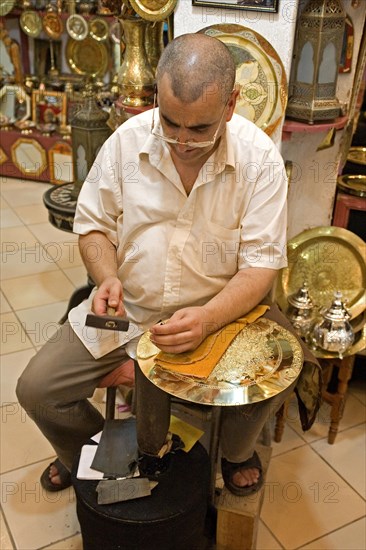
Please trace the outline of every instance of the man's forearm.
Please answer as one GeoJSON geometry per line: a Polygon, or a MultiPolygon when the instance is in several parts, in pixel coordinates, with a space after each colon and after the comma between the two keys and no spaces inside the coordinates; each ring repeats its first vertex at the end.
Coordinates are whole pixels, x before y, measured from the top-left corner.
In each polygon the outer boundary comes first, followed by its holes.
{"type": "Polygon", "coordinates": [[[116,250],[114,246],[104,234],[100,232],[95,231],[85,235],[79,235],[79,249],[88,273],[97,286],[100,286],[103,281],[108,277],[117,277],[118,266],[117,268],[116,250]]]}
{"type": "Polygon", "coordinates": [[[207,303],[204,307],[209,319],[215,324],[224,325],[240,317],[258,305],[271,289],[276,276],[277,271],[265,268],[249,268],[240,271],[232,278],[222,291],[207,303]]]}

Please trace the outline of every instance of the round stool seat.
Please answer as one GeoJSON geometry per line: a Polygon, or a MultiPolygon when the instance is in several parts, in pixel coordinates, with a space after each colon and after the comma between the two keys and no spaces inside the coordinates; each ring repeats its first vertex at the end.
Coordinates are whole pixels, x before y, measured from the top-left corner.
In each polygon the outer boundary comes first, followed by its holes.
{"type": "Polygon", "coordinates": [[[75,464],[72,473],[72,478],[77,500],[77,514],[81,529],[84,550],[147,550],[198,550],[204,548],[204,527],[207,507],[210,467],[208,454],[201,444],[197,443],[188,454],[181,450],[171,455],[171,462],[167,472],[160,476],[158,485],[153,489],[150,496],[118,503],[103,505],[98,505],[96,488],[99,481],[80,480],[76,478],[77,464],[75,464]]]}

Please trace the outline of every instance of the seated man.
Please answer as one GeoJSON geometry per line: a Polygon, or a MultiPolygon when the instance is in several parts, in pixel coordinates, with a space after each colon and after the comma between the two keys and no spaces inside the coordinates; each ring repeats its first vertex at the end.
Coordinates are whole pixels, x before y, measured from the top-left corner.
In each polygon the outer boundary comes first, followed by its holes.
{"type": "MultiPolygon", "coordinates": [[[[80,235],[80,250],[88,272],[97,285],[89,299],[70,312],[69,319],[31,361],[18,382],[17,393],[19,401],[53,446],[59,458],[42,475],[42,485],[49,490],[59,490],[70,485],[69,470],[82,445],[103,427],[104,418],[88,401],[101,379],[126,359],[128,343],[150,328],[154,343],[163,351],[178,353],[195,349],[214,327],[219,328],[244,315],[262,301],[270,290],[278,270],[286,265],[286,205],[287,183],[282,158],[270,138],[253,124],[233,113],[238,93],[235,88],[235,64],[227,47],[217,39],[201,34],[187,34],[174,39],[162,53],[157,72],[157,99],[159,107],[132,118],[119,127],[103,146],[81,190],[73,230],[80,235]],[[90,310],[100,315],[106,313],[108,307],[114,308],[118,316],[127,316],[132,326],[126,336],[107,331],[100,338],[85,330],[85,316],[90,310]]],[[[260,461],[254,452],[255,443],[269,414],[277,410],[293,389],[294,384],[276,397],[254,405],[239,408],[224,407],[221,443],[225,482],[231,491],[240,495],[259,489],[262,482],[260,461]]],[[[162,418],[157,435],[148,433],[149,418],[157,404],[150,401],[148,395],[138,409],[138,438],[141,454],[155,457],[163,443],[170,418],[162,418]]]]}

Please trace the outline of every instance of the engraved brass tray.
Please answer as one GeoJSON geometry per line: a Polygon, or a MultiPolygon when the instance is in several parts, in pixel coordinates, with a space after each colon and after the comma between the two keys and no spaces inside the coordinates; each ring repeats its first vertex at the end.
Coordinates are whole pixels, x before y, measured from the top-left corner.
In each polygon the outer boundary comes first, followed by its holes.
{"type": "Polygon", "coordinates": [[[137,361],[142,371],[148,379],[158,387],[171,395],[199,404],[226,406],[244,405],[261,401],[273,397],[285,389],[296,380],[301,370],[303,362],[303,354],[301,346],[294,335],[273,321],[261,318],[243,329],[233,341],[210,375],[205,379],[184,375],[161,368],[155,362],[155,357],[160,350],[150,341],[148,331],[143,335],[139,341],[137,348],[137,361]],[[226,372],[228,376],[222,376],[226,372]],[[253,377],[253,366],[255,373],[253,377]]]}
{"type": "Polygon", "coordinates": [[[89,30],[91,37],[98,41],[103,41],[107,39],[109,34],[109,27],[107,22],[103,19],[99,17],[98,17],[91,19],[89,22],[89,30]]]}
{"type": "Polygon", "coordinates": [[[81,15],[77,14],[73,14],[68,17],[66,22],[66,26],[67,32],[70,37],[75,40],[80,41],[84,40],[88,36],[89,30],[88,25],[86,21],[81,15]]]}
{"type": "Polygon", "coordinates": [[[43,28],[45,32],[51,39],[56,40],[60,37],[63,31],[64,25],[63,27],[63,22],[60,16],[56,13],[52,12],[49,12],[44,15],[42,20],[43,28]]]}
{"type": "Polygon", "coordinates": [[[85,75],[89,75],[93,77],[97,76],[101,77],[104,76],[108,68],[108,49],[104,42],[99,42],[88,36],[88,37],[81,41],[76,41],[70,38],[69,39],[66,46],[66,57],[71,70],[76,73],[85,75]]]}
{"type": "Polygon", "coordinates": [[[214,24],[199,31],[199,32],[219,39],[228,47],[233,56],[236,66],[236,80],[240,87],[239,95],[235,109],[236,113],[243,116],[253,122],[269,135],[273,133],[284,115],[287,102],[287,81],[284,67],[279,56],[272,46],[263,36],[244,26],[233,24],[214,24]]]}
{"type": "Polygon", "coordinates": [[[366,175],[350,175],[344,174],[346,175],[339,176],[337,180],[337,185],[339,189],[348,194],[361,197],[366,197],[366,175]]]}
{"type": "Polygon", "coordinates": [[[168,17],[174,10],[177,4],[177,0],[129,0],[130,5],[138,15],[144,19],[152,21],[162,21],[168,18],[168,17]]]}
{"type": "Polygon", "coordinates": [[[0,16],[4,16],[6,15],[12,10],[16,3],[16,0],[0,0],[0,16]]]}
{"type": "Polygon", "coordinates": [[[341,291],[352,318],[358,317],[366,308],[366,244],[362,239],[349,230],[331,226],[327,227],[317,227],[303,232],[289,241],[287,246],[288,260],[288,266],[280,271],[277,281],[275,299],[285,314],[287,312],[289,295],[297,291],[306,280],[314,304],[319,307],[329,306],[336,290],[341,291]]]}

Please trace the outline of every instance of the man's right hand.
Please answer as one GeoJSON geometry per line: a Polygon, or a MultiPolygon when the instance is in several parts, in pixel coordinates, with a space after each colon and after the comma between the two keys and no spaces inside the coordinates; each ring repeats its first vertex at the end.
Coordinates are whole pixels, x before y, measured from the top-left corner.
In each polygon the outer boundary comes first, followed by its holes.
{"type": "Polygon", "coordinates": [[[111,308],[115,309],[115,315],[121,317],[125,316],[125,311],[123,303],[123,290],[121,281],[116,277],[108,276],[101,284],[98,288],[93,300],[92,306],[92,310],[95,314],[100,315],[107,314],[107,309],[111,308]]]}

